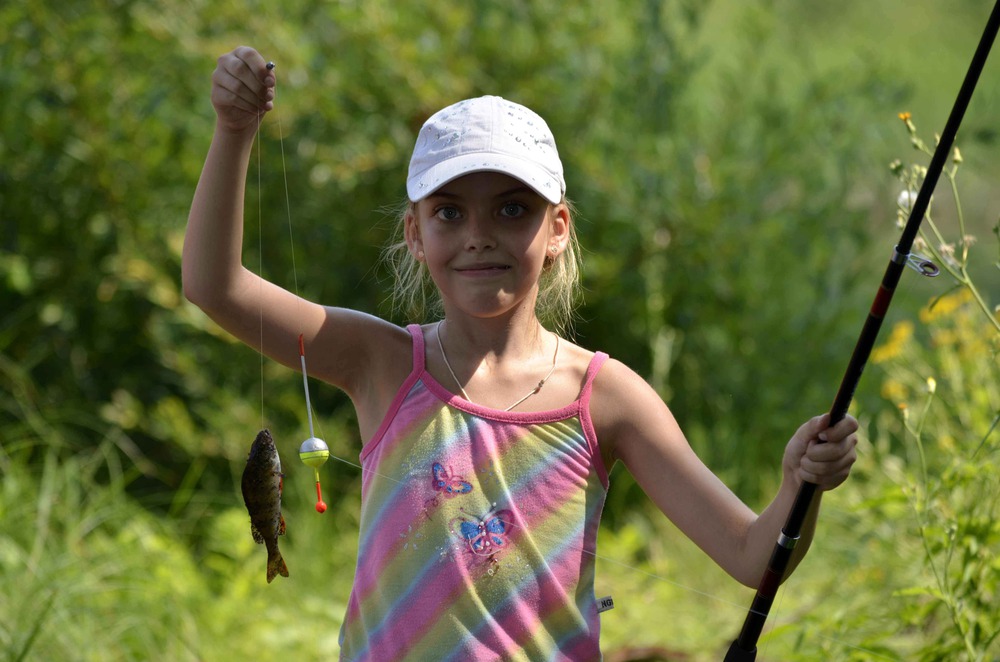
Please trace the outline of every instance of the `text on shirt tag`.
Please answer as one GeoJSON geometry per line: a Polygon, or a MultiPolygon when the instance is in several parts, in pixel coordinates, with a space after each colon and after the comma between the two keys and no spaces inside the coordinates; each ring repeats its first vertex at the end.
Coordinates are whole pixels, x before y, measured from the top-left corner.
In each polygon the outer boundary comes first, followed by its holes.
{"type": "Polygon", "coordinates": [[[607,596],[597,600],[597,612],[600,613],[610,610],[614,608],[614,604],[612,596],[607,596]]]}

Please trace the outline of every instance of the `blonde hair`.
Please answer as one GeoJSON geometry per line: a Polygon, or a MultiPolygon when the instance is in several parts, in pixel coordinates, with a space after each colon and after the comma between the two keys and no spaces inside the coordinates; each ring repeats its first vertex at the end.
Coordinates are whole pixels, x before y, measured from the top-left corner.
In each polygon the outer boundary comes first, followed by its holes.
{"type": "MultiPolygon", "coordinates": [[[[444,310],[440,294],[423,263],[417,261],[409,251],[405,238],[405,221],[407,213],[413,208],[413,203],[406,201],[396,211],[396,228],[393,239],[383,250],[382,257],[394,276],[392,310],[412,320],[424,320],[430,317],[442,318],[444,310]]],[[[581,251],[573,221],[574,207],[570,200],[563,198],[562,203],[567,207],[570,217],[569,239],[564,250],[555,258],[547,258],[540,277],[535,312],[541,323],[561,335],[571,334],[577,304],[583,297],[580,283],[581,263],[581,251]]]]}

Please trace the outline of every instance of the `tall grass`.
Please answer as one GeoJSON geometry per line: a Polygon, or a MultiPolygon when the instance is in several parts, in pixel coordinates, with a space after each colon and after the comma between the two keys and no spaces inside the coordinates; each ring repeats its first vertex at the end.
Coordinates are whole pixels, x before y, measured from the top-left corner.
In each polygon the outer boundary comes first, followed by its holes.
{"type": "Polygon", "coordinates": [[[87,450],[68,454],[65,448],[35,440],[5,443],[0,451],[3,484],[0,500],[0,656],[9,660],[195,660],[264,659],[281,652],[293,659],[328,659],[336,656],[338,629],[351,577],[354,536],[338,534],[338,529],[354,524],[308,513],[309,484],[289,492],[289,536],[282,543],[292,577],[266,585],[264,550],[252,542],[246,513],[236,491],[228,501],[220,497],[209,507],[200,503],[201,522],[189,522],[180,517],[158,516],[135,501],[125,489],[134,476],[120,464],[112,443],[106,440],[87,450]],[[208,532],[198,545],[182,532],[196,528],[208,532]]]}
{"type": "MultiPolygon", "coordinates": [[[[132,475],[118,463],[112,442],[105,440],[89,450],[66,454],[64,447],[42,446],[37,440],[5,445],[0,460],[3,471],[0,548],[0,654],[8,660],[127,660],[336,659],[338,632],[352,576],[357,526],[357,502],[350,498],[344,508],[319,516],[311,509],[311,483],[293,467],[286,488],[287,538],[281,542],[292,576],[265,584],[265,552],[251,541],[246,514],[235,488],[229,501],[220,495],[194,509],[201,521],[186,521],[182,516],[158,516],[135,501],[126,491],[132,475]],[[196,543],[186,532],[196,529],[208,532],[196,543]]],[[[686,653],[693,660],[716,660],[741,620],[752,592],[735,584],[662,518],[638,510],[615,529],[602,531],[597,592],[615,598],[616,608],[604,616],[603,648],[609,653],[638,644],[686,653]],[[670,628],[651,626],[667,620],[670,628]]],[[[810,607],[817,595],[816,584],[829,588],[822,573],[837,549],[822,544],[795,580],[799,590],[785,595],[773,623],[792,638],[774,637],[770,650],[780,659],[796,639],[795,615],[810,607]]],[[[348,470],[333,469],[328,490],[356,492],[348,470]]]]}
{"type": "Polygon", "coordinates": [[[206,597],[182,542],[124,494],[126,477],[107,441],[93,451],[60,458],[57,448],[27,445],[4,449],[3,514],[4,527],[0,539],[0,560],[5,598],[0,604],[0,622],[5,624],[0,645],[11,659],[150,659],[167,653],[178,659],[189,659],[194,646],[191,624],[183,609],[163,608],[206,597]],[[30,455],[42,455],[42,462],[28,462],[30,455]]]}

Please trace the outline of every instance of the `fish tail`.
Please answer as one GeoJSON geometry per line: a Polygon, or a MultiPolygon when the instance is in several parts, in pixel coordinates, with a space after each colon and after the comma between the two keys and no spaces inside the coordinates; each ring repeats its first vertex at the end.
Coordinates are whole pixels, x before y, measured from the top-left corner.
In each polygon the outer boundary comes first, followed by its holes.
{"type": "Polygon", "coordinates": [[[284,577],[288,577],[289,573],[285,562],[279,550],[275,550],[273,553],[269,553],[267,565],[267,582],[271,583],[275,577],[279,574],[284,577]]]}

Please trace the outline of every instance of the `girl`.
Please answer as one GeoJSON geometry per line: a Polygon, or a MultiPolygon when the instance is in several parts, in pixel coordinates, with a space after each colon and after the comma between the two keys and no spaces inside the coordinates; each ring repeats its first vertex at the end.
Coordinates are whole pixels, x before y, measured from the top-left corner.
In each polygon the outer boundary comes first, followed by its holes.
{"type": "MultiPolygon", "coordinates": [[[[494,96],[470,99],[439,111],[426,122],[417,139],[407,178],[408,202],[395,261],[403,298],[420,304],[430,278],[442,316],[439,321],[402,328],[365,313],[307,302],[242,268],[241,257],[244,186],[252,144],[261,115],[274,108],[275,76],[255,50],[243,46],[219,58],[211,92],[218,123],[191,209],[183,253],[184,294],[237,338],[290,368],[299,366],[296,338],[304,333],[313,375],[346,391],[356,409],[362,438],[363,498],[356,577],[340,635],[344,660],[600,660],[598,607],[593,591],[597,531],[611,466],[621,460],[661,511],[737,581],[756,587],[802,480],[830,490],[846,480],[855,457],[857,421],[849,417],[830,429],[825,414],[805,422],[786,445],[779,493],[760,515],[753,513],[693,453],[670,411],[648,384],[623,364],[570,342],[542,326],[539,315],[549,315],[557,329],[567,320],[577,278],[577,248],[561,163],[547,123],[529,109],[494,96]]],[[[814,507],[792,561],[793,567],[809,547],[816,516],[814,507]]]]}

